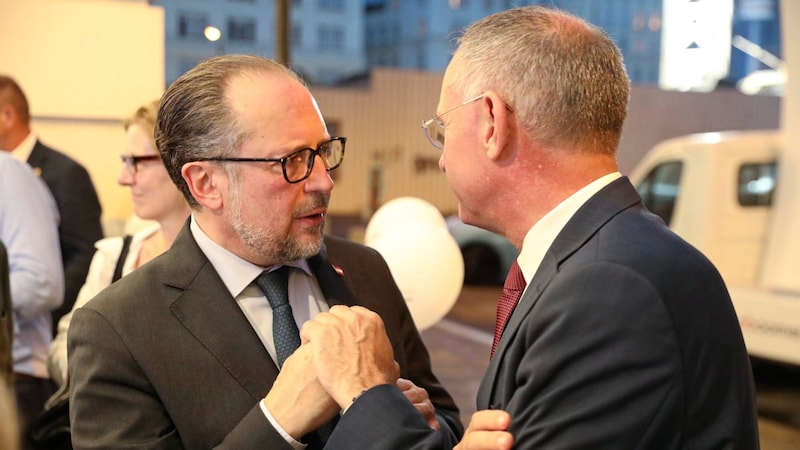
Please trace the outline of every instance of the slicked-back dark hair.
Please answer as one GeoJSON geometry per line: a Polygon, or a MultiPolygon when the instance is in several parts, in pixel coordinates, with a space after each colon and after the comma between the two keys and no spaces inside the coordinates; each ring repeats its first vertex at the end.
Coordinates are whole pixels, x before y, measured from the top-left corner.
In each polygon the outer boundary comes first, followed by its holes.
{"type": "Polygon", "coordinates": [[[229,156],[237,154],[241,144],[247,136],[247,130],[243,129],[232,112],[227,96],[228,86],[233,78],[250,74],[268,73],[288,77],[304,84],[297,74],[277,62],[257,56],[232,54],[215,57],[202,62],[172,83],[161,98],[155,126],[155,143],[170,176],[193,209],[199,207],[181,174],[183,165],[202,157],[229,156]]]}

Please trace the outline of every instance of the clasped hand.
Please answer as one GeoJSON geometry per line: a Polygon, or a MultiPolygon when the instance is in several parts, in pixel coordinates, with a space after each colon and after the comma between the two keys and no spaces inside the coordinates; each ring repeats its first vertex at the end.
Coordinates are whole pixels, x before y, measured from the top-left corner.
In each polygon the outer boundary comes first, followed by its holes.
{"type": "Polygon", "coordinates": [[[383,384],[396,384],[433,429],[439,430],[440,426],[435,416],[435,411],[426,391],[409,380],[399,378],[399,366],[396,361],[381,318],[375,313],[361,306],[347,307],[338,305],[306,322],[301,329],[301,346],[285,362],[272,388],[265,399],[265,404],[272,415],[287,432],[294,437],[302,436],[325,423],[338,413],[347,409],[357,397],[370,388],[383,384]]]}
{"type": "MultiPolygon", "coordinates": [[[[399,366],[396,361],[381,318],[375,313],[361,306],[347,307],[339,305],[305,323],[301,330],[301,346],[286,360],[272,389],[265,399],[268,409],[285,430],[295,437],[302,436],[324,424],[341,411],[345,411],[363,392],[381,384],[395,384],[422,415],[432,429],[440,430],[433,406],[426,391],[407,379],[399,378],[399,366]]],[[[488,410],[475,413],[457,450],[511,449],[514,439],[508,431],[510,416],[504,411],[488,410]]]]}

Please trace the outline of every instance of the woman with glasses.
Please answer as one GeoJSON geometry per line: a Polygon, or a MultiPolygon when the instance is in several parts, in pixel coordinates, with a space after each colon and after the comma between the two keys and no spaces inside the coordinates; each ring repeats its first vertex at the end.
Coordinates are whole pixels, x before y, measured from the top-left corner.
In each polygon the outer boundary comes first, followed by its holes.
{"type": "MultiPolygon", "coordinates": [[[[96,249],[86,281],[79,294],[73,310],[82,306],[103,289],[114,281],[115,270],[119,262],[121,270],[118,276],[127,274],[164,252],[169,247],[189,216],[189,208],[180,192],[170,178],[157,152],[154,140],[154,127],[159,101],[154,101],[140,107],[125,123],[125,153],[121,156],[122,168],[117,183],[130,189],[134,212],[137,218],[153,222],[131,236],[127,255],[121,255],[124,237],[119,236],[102,239],[96,243],[96,249]]],[[[50,400],[51,405],[59,394],[67,392],[67,333],[72,315],[71,311],[59,321],[56,337],[51,344],[48,361],[51,378],[60,386],[59,392],[50,400]]]]}

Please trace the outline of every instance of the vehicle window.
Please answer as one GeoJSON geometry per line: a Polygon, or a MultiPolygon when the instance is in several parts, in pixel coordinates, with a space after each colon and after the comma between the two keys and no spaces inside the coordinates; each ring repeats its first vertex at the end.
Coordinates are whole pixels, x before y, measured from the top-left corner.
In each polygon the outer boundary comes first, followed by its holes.
{"type": "Polygon", "coordinates": [[[776,184],[777,172],[777,162],[743,164],[739,169],[738,182],[738,201],[741,206],[770,206],[772,203],[772,199],[776,184]]]}
{"type": "Polygon", "coordinates": [[[668,226],[672,217],[675,205],[680,189],[680,181],[683,163],[679,161],[670,161],[658,165],[645,177],[637,187],[637,190],[642,198],[645,206],[651,211],[661,217],[668,226]]]}

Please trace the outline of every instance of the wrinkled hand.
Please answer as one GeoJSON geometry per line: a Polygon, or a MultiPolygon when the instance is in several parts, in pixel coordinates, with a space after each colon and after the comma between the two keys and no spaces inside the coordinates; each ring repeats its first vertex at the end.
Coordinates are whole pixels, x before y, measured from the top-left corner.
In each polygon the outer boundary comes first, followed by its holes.
{"type": "Polygon", "coordinates": [[[312,348],[312,359],[320,382],[323,387],[343,410],[349,407],[353,400],[364,391],[381,384],[394,384],[399,375],[399,366],[394,360],[393,350],[387,336],[382,319],[374,312],[359,306],[347,307],[337,304],[329,310],[304,323],[300,333],[302,342],[312,348]]]}
{"type": "Polygon", "coordinates": [[[510,425],[511,416],[506,412],[501,410],[484,410],[474,413],[462,440],[455,448],[455,450],[510,450],[514,441],[513,436],[507,431],[510,425]]]}
{"type": "Polygon", "coordinates": [[[312,348],[307,345],[301,345],[293,354],[286,359],[271,389],[264,400],[264,404],[272,416],[285,431],[295,439],[299,441],[301,437],[326,423],[339,413],[339,407],[321,385],[316,375],[312,361],[312,348]]]}
{"type": "Polygon", "coordinates": [[[422,415],[431,428],[437,431],[441,431],[441,427],[435,415],[435,409],[430,400],[427,391],[423,388],[417,386],[409,380],[402,378],[398,378],[396,385],[403,393],[409,401],[422,415]]]}

